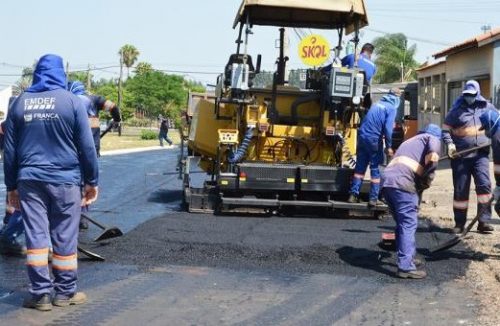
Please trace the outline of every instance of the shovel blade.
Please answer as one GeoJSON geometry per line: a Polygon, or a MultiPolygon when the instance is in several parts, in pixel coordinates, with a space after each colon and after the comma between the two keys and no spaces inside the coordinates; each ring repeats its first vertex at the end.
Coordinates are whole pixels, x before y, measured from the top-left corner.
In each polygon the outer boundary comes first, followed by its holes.
{"type": "Polygon", "coordinates": [[[119,228],[115,227],[111,227],[103,231],[94,241],[96,242],[110,239],[122,236],[124,234],[123,233],[119,228]]]}
{"type": "Polygon", "coordinates": [[[105,261],[105,258],[95,253],[80,247],[77,247],[78,251],[86,256],[90,259],[96,261],[105,261]]]}
{"type": "Polygon", "coordinates": [[[451,239],[438,245],[432,248],[430,248],[430,253],[434,254],[435,253],[443,251],[451,248],[458,244],[462,241],[463,237],[459,236],[456,236],[451,239]]]}

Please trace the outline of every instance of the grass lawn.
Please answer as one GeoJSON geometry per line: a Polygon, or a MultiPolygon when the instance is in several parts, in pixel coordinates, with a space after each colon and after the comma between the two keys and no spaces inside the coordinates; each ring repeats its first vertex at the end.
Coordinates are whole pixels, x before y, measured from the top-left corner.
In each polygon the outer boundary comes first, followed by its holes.
{"type": "MultiPolygon", "coordinates": [[[[122,149],[129,149],[145,147],[158,146],[159,144],[159,139],[147,140],[142,140],[140,137],[140,133],[137,133],[136,130],[129,130],[128,131],[126,127],[121,137],[119,137],[117,133],[109,133],[104,136],[101,140],[101,151],[115,150],[122,149]]],[[[168,137],[176,144],[180,143],[179,142],[179,137],[177,131],[169,131],[168,137]]]]}

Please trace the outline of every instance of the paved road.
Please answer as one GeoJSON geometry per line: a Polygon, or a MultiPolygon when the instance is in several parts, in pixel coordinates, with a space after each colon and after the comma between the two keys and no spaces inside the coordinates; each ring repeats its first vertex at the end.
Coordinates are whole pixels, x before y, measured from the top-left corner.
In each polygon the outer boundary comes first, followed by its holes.
{"type": "MultiPolygon", "coordinates": [[[[94,244],[90,241],[99,232],[94,228],[80,238],[89,248],[104,255],[107,263],[96,263],[80,260],[80,287],[92,298],[87,305],[43,313],[19,308],[26,291],[26,279],[22,260],[0,258],[0,325],[139,325],[400,325],[474,325],[476,320],[477,302],[472,291],[463,280],[469,261],[484,259],[481,255],[460,247],[440,256],[429,258],[426,264],[430,276],[427,280],[410,282],[393,278],[395,267],[393,253],[380,248],[378,244],[381,232],[392,228],[393,221],[348,220],[301,217],[251,217],[198,215],[179,212],[180,186],[175,174],[176,153],[170,150],[105,157],[101,160],[102,180],[102,195],[91,214],[106,223],[119,225],[127,234],[122,238],[102,244],[94,244]]],[[[428,248],[448,235],[421,220],[418,237],[420,255],[427,256],[428,248]]]]}

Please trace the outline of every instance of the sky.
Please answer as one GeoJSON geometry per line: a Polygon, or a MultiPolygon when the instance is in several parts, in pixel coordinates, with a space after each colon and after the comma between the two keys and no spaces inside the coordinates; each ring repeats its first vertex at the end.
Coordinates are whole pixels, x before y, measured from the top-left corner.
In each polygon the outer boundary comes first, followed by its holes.
{"type": "MultiPolygon", "coordinates": [[[[235,51],[236,30],[232,29],[233,21],[241,0],[188,0],[180,1],[162,0],[90,0],[82,1],[52,0],[2,0],[0,7],[0,26],[3,35],[0,39],[0,89],[13,83],[19,78],[23,66],[30,66],[35,59],[46,53],[60,54],[69,64],[70,70],[85,70],[90,64],[96,79],[118,77],[118,49],[125,44],[133,44],[141,52],[139,60],[151,63],[155,68],[172,71],[207,84],[215,84],[216,74],[222,72],[229,55],[235,51]]],[[[385,33],[405,33],[409,38],[410,44],[417,44],[417,60],[423,62],[442,49],[481,33],[481,25],[500,26],[500,0],[365,0],[370,25],[362,30],[361,42],[368,42],[385,33]]],[[[259,52],[263,57],[263,69],[272,70],[278,53],[275,45],[279,29],[272,27],[255,27],[250,38],[249,53],[255,57],[259,52]]],[[[290,41],[290,67],[295,68],[303,67],[297,55],[298,36],[292,29],[288,34],[290,41]]],[[[332,43],[336,45],[337,37],[334,31],[318,31],[332,43]]]]}

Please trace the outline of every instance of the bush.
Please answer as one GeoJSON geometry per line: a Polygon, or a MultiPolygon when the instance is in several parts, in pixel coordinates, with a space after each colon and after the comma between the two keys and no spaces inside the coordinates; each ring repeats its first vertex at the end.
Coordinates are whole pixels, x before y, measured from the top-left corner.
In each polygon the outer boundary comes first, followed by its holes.
{"type": "Polygon", "coordinates": [[[148,127],[152,125],[153,125],[154,127],[155,123],[148,119],[141,119],[137,118],[133,117],[135,118],[131,118],[126,121],[125,124],[132,127],[148,127]]]}
{"type": "Polygon", "coordinates": [[[158,136],[156,131],[150,130],[141,130],[141,139],[144,140],[150,140],[157,139],[158,136]]]}

